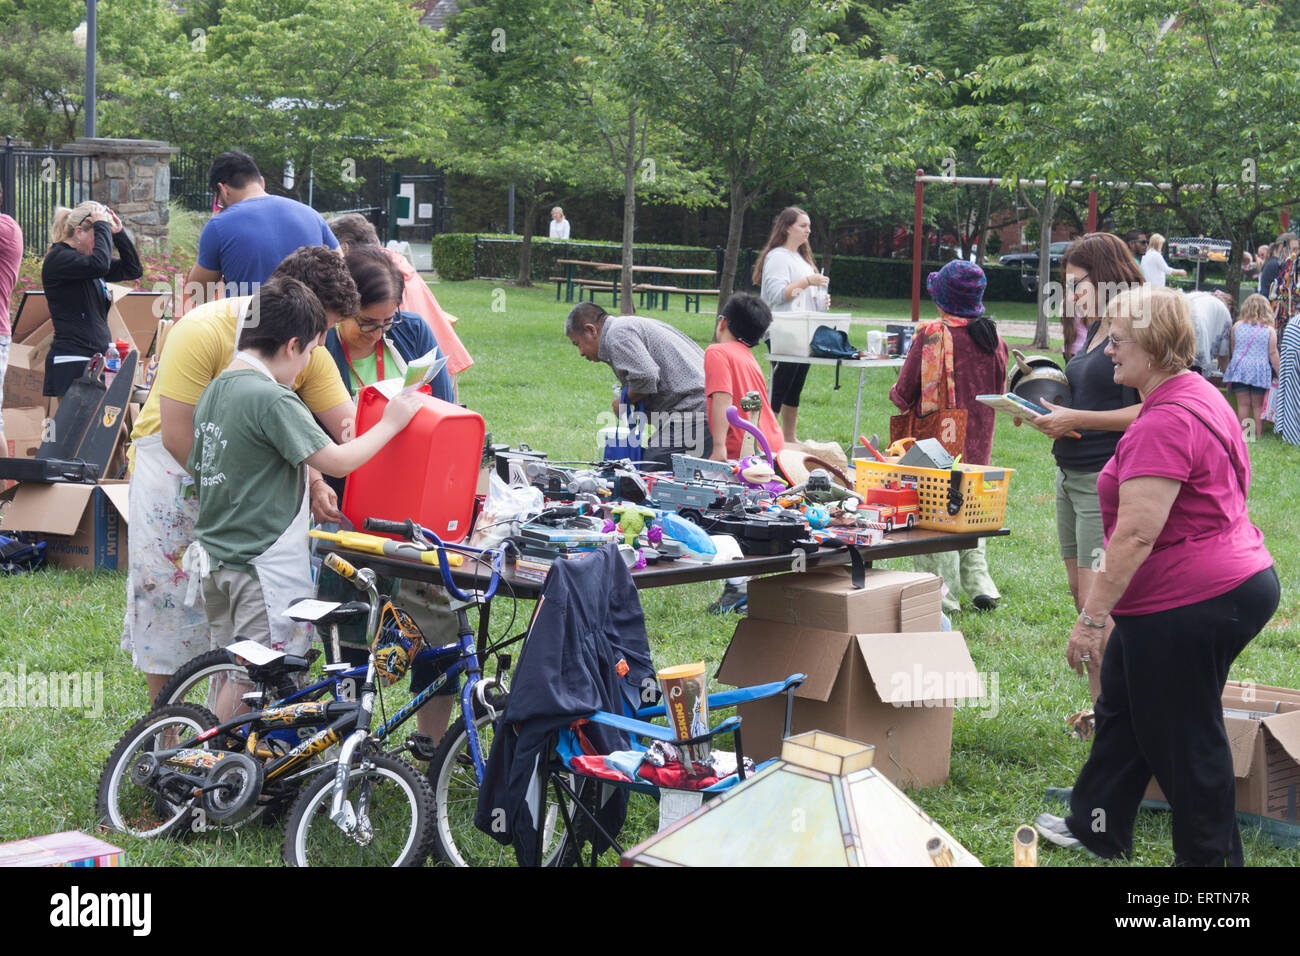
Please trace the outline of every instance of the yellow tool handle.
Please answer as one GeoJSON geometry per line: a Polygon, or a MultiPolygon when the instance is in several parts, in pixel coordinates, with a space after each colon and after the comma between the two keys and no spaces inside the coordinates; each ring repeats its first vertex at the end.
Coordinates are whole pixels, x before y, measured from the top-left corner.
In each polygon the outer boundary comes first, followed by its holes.
{"type": "Polygon", "coordinates": [[[345,579],[350,581],[354,579],[357,573],[357,569],[347,561],[336,554],[330,553],[325,558],[324,565],[345,579]]]}
{"type": "MultiPolygon", "coordinates": [[[[410,543],[397,541],[361,532],[349,531],[330,532],[314,529],[309,532],[309,536],[333,542],[347,549],[364,553],[402,557],[417,560],[429,565],[438,566],[437,552],[423,550],[410,543]]],[[[448,554],[448,561],[451,566],[458,567],[463,563],[463,556],[456,554],[448,554]]]]}

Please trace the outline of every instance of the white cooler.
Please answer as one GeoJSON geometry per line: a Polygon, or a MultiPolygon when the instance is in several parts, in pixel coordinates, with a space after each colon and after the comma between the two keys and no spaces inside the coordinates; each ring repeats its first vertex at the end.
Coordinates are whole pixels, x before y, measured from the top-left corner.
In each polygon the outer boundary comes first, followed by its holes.
{"type": "Polygon", "coordinates": [[[823,325],[851,334],[851,313],[811,312],[774,312],[769,332],[772,353],[779,355],[800,356],[810,356],[810,341],[816,329],[823,325]]]}

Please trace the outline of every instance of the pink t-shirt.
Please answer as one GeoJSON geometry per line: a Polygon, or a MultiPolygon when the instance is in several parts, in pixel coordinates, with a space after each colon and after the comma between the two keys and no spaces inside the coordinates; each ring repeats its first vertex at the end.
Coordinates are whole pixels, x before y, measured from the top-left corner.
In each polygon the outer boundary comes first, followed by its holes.
{"type": "MultiPolygon", "coordinates": [[[[748,391],[757,391],[763,396],[758,427],[768,442],[772,454],[777,455],[784,447],[783,436],[769,402],[766,381],[749,347],[738,341],[710,344],[705,350],[704,367],[706,400],[718,391],[731,395],[731,403],[739,407],[740,401],[748,391]]],[[[734,459],[739,457],[744,437],[749,434],[736,426],[729,426],[726,438],[727,457],[734,459]]]]}
{"type": "Polygon", "coordinates": [[[1122,482],[1148,476],[1171,478],[1183,483],[1151,552],[1135,574],[1113,613],[1125,615],[1148,614],[1219,597],[1273,564],[1261,531],[1249,520],[1246,497],[1249,488],[1250,462],[1238,419],[1221,395],[1199,375],[1184,373],[1163,383],[1148,395],[1135,422],[1124,433],[1113,456],[1100,473],[1097,486],[1107,543],[1114,530],[1122,482]],[[1230,462],[1222,443],[1208,430],[1206,423],[1225,440],[1233,458],[1230,462]],[[1194,409],[1206,422],[1200,420],[1175,401],[1194,409]]]}
{"type": "Polygon", "coordinates": [[[12,331],[9,314],[10,297],[16,284],[23,254],[23,238],[21,230],[14,218],[0,214],[0,335],[10,335],[12,331]]]}

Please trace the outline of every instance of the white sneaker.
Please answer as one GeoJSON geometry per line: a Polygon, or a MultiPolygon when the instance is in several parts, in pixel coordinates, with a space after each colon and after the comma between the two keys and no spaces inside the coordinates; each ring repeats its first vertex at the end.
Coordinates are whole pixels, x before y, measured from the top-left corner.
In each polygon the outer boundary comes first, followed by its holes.
{"type": "Polygon", "coordinates": [[[1045,813],[1039,815],[1035,821],[1035,828],[1041,836],[1056,845],[1068,849],[1079,849],[1084,847],[1083,843],[1074,836],[1067,826],[1065,820],[1060,817],[1045,813]]]}

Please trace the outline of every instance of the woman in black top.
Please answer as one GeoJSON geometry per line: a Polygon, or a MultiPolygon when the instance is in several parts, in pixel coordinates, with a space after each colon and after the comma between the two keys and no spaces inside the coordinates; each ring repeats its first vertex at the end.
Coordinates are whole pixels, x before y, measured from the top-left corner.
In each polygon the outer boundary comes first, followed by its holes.
{"type": "Polygon", "coordinates": [[[140,259],[119,218],[108,207],[96,202],[83,202],[73,209],[57,208],[50,231],[52,244],[42,265],[42,282],[54,328],[54,340],[46,361],[43,395],[62,398],[74,380],[83,375],[90,356],[105,352],[112,340],[106,320],[112,301],[105,283],[139,278],[142,274],[140,259]],[[114,259],[114,246],[120,256],[114,259]]]}
{"type": "MultiPolygon", "coordinates": [[[[1137,391],[1114,383],[1114,363],[1104,350],[1110,330],[1106,306],[1124,291],[1142,286],[1145,278],[1121,238],[1108,233],[1090,233],[1074,241],[1066,250],[1062,264],[1065,279],[1064,312],[1082,316],[1089,326],[1085,343],[1064,369],[1072,391],[1072,408],[1047,405],[1053,412],[1030,423],[1055,440],[1057,523],[1059,544],[1076,610],[1082,610],[1104,555],[1104,538],[1096,484],[1098,475],[1114,453],[1123,431],[1134,421],[1142,405],[1137,391]]],[[[1100,654],[1097,660],[1085,661],[1094,700],[1100,690],[1100,654]]]]}

